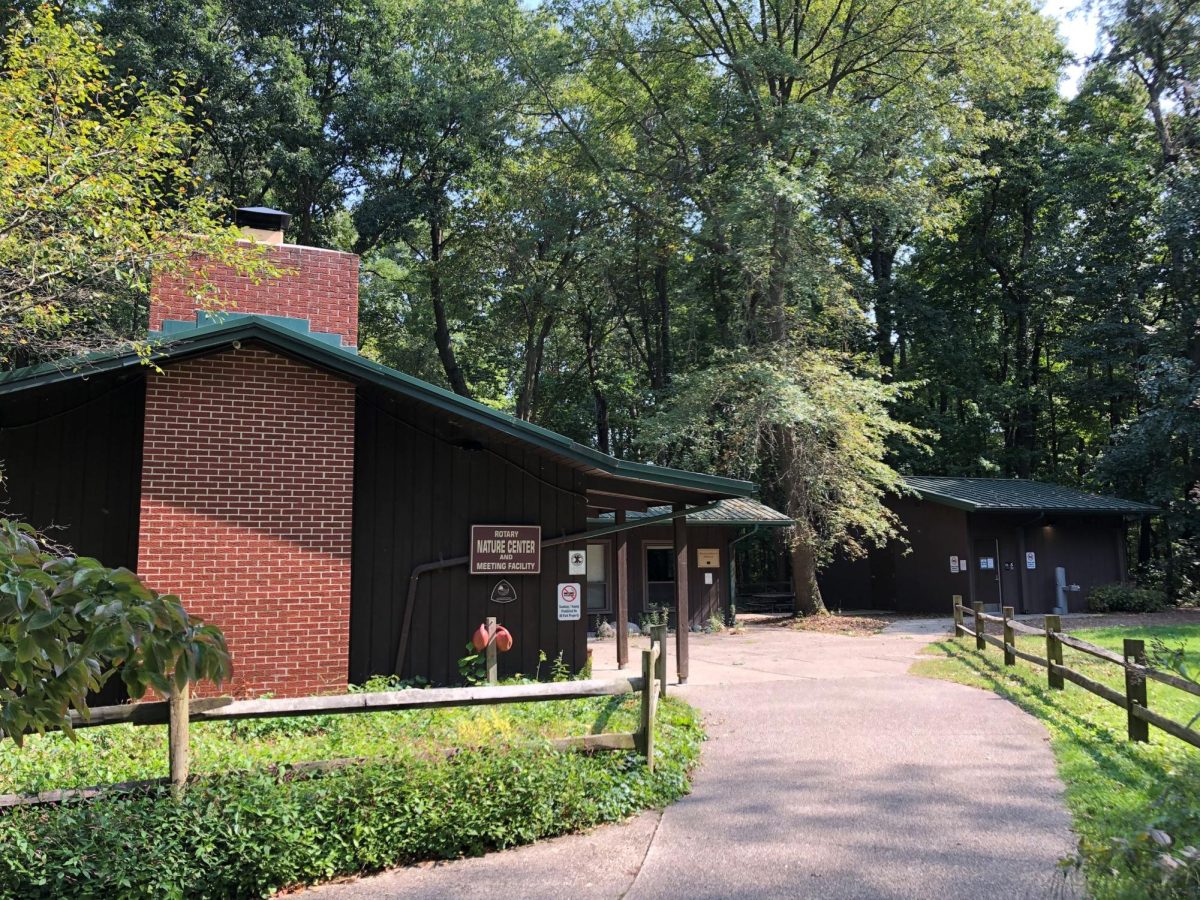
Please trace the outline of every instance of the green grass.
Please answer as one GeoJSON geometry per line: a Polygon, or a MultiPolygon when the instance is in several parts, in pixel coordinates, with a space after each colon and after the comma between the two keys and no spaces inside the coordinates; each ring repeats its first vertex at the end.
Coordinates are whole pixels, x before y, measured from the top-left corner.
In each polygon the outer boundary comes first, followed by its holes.
{"type": "MultiPolygon", "coordinates": [[[[613,703],[606,698],[458,708],[201,723],[191,725],[192,774],[210,775],[318,760],[365,757],[397,760],[455,749],[508,745],[600,731],[611,732],[634,731],[638,724],[639,698],[632,695],[613,703]]],[[[0,793],[41,791],[165,777],[168,771],[166,726],[113,725],[79,730],[75,742],[60,733],[28,736],[22,749],[7,741],[0,742],[0,793]]]]}
{"type": "MultiPolygon", "coordinates": [[[[545,745],[550,737],[636,730],[640,698],[631,696],[497,706],[197,724],[192,727],[193,773],[200,776],[177,803],[165,788],[142,789],[50,806],[21,808],[0,813],[0,896],[124,897],[267,896],[284,887],[411,862],[476,854],[624,818],[648,807],[664,806],[686,793],[703,734],[695,710],[673,697],[659,704],[655,772],[634,752],[560,753],[545,745]],[[315,776],[287,771],[287,763],[351,757],[369,761],[315,776]]],[[[29,736],[24,749],[0,744],[0,792],[32,791],[154,778],[166,775],[166,728],[121,725],[81,730],[75,743],[61,735],[29,736]]]]}
{"type": "MultiPolygon", "coordinates": [[[[992,690],[1045,722],[1066,792],[1066,801],[1080,839],[1080,855],[1090,895],[1096,898],[1200,897],[1200,803],[1200,751],[1152,727],[1150,744],[1128,742],[1125,711],[1068,682],[1062,691],[1048,688],[1045,669],[1018,660],[1016,667],[1004,667],[1000,649],[990,646],[982,653],[975,650],[973,638],[935,643],[927,651],[932,657],[913,664],[912,674],[943,679],[992,690]]],[[[1193,672],[1200,664],[1200,626],[1129,629],[1100,629],[1072,632],[1077,637],[1120,652],[1123,638],[1160,638],[1170,647],[1182,645],[1193,672]]],[[[1148,707],[1185,723],[1200,710],[1200,698],[1151,681],[1148,707]]],[[[1124,690],[1124,677],[1120,667],[1065,647],[1063,664],[1091,678],[1124,690]]],[[[1018,636],[1020,649],[1045,656],[1044,637],[1018,636]]]]}

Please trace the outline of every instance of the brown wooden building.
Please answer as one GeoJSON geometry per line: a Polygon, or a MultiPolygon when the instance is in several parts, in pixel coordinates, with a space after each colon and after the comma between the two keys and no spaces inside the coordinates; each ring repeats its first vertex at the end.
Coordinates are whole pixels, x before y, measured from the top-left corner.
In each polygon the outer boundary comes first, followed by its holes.
{"type": "MultiPolygon", "coordinates": [[[[534,673],[540,652],[577,670],[585,663],[588,616],[560,602],[562,584],[599,597],[621,618],[641,594],[646,548],[651,548],[653,590],[687,623],[722,601],[696,566],[696,548],[728,549],[723,539],[685,526],[685,518],[756,491],[748,482],[617,459],[357,355],[357,259],[348,254],[278,244],[287,217],[269,210],[253,210],[258,229],[275,228],[272,251],[288,274],[258,283],[223,270],[215,276],[219,295],[231,311],[216,317],[192,307],[191,292],[159,283],[152,295],[151,324],[161,340],[151,369],[133,352],[115,352],[73,364],[43,366],[0,375],[0,458],[4,463],[3,512],[47,530],[80,553],[135,570],[151,587],[180,595],[188,609],[224,628],[233,654],[235,693],[293,695],[335,690],[383,673],[452,683],[472,630],[490,615],[515,635],[514,649],[500,657],[503,674],[534,673]],[[537,542],[522,566],[499,555],[482,574],[471,574],[472,526],[533,526],[537,542]],[[570,552],[580,551],[594,563],[580,568],[570,552]]],[[[678,629],[679,676],[687,678],[687,628],[678,629]]]]}
{"type": "Polygon", "coordinates": [[[826,604],[840,609],[884,609],[908,612],[949,614],[952,596],[961,595],[967,603],[982,601],[990,610],[1012,605],[1018,613],[1085,612],[1088,593],[1094,587],[1127,579],[1126,520],[1155,513],[1155,507],[1044,483],[1017,479],[914,477],[905,478],[911,493],[888,502],[902,523],[907,544],[898,541],[870,552],[866,560],[836,560],[820,574],[819,581],[826,604]]]}

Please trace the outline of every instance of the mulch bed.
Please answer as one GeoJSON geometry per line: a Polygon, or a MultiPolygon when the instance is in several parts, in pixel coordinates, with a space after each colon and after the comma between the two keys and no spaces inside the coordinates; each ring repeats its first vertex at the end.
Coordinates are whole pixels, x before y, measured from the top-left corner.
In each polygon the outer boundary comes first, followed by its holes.
{"type": "Polygon", "coordinates": [[[763,626],[773,626],[813,632],[851,636],[866,636],[880,633],[889,623],[889,619],[861,616],[832,614],[820,616],[796,617],[790,614],[783,615],[746,614],[738,616],[739,624],[763,626]]]}

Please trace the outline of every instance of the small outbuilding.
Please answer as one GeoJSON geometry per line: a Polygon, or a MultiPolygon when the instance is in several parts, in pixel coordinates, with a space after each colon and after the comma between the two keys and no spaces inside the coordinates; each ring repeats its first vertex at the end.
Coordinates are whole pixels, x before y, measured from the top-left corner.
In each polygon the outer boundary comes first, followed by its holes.
{"type": "Polygon", "coordinates": [[[1127,524],[1130,519],[1144,517],[1158,511],[1151,505],[1093,494],[1053,484],[1020,479],[911,476],[905,479],[908,493],[887,503],[901,521],[907,543],[895,541],[856,560],[837,559],[820,574],[819,581],[826,604],[833,608],[894,610],[900,612],[949,614],[954,595],[969,604],[980,600],[990,611],[1011,605],[1018,613],[1085,612],[1090,589],[1127,579],[1127,524]]]}

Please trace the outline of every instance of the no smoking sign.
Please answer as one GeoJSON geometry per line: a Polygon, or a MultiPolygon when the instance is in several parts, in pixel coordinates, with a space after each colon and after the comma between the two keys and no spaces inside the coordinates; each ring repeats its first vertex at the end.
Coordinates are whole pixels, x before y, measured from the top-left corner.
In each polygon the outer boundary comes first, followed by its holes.
{"type": "Polygon", "coordinates": [[[559,583],[557,587],[557,617],[559,621],[578,621],[581,617],[581,587],[579,583],[559,583]]]}

